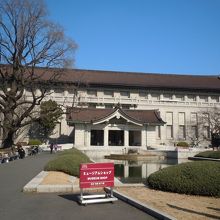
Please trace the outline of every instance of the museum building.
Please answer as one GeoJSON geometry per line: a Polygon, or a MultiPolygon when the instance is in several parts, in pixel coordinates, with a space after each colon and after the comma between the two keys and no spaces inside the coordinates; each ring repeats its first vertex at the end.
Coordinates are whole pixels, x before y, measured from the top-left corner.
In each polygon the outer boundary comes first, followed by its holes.
{"type": "MultiPolygon", "coordinates": [[[[202,140],[199,144],[207,147],[210,143],[210,129],[208,124],[199,124],[199,115],[210,110],[220,107],[220,81],[218,76],[206,76],[188,75],[166,74],[137,73],[129,72],[105,71],[72,69],[63,70],[62,76],[56,82],[51,84],[49,90],[49,94],[44,100],[52,99],[66,108],[66,114],[58,124],[51,139],[59,143],[73,143],[77,148],[84,149],[100,149],[104,148],[113,149],[123,149],[129,147],[143,149],[150,147],[162,149],[165,146],[173,146],[180,141],[185,141],[189,143],[194,139],[202,140]]],[[[28,90],[25,95],[29,97],[28,90]]]]}
{"type": "Polygon", "coordinates": [[[61,121],[57,128],[56,138],[63,136],[68,137],[68,141],[73,141],[76,147],[81,148],[89,148],[94,149],[95,145],[99,148],[105,147],[113,149],[119,147],[135,147],[145,149],[152,147],[174,146],[178,141],[185,141],[189,143],[194,139],[201,139],[200,146],[208,146],[210,143],[210,130],[209,125],[201,125],[199,122],[199,115],[212,109],[220,107],[220,81],[218,76],[207,76],[162,74],[137,73],[110,71],[82,70],[75,69],[73,70],[66,70],[57,84],[50,88],[50,96],[46,99],[52,99],[65,106],[67,110],[66,118],[61,121]]]}

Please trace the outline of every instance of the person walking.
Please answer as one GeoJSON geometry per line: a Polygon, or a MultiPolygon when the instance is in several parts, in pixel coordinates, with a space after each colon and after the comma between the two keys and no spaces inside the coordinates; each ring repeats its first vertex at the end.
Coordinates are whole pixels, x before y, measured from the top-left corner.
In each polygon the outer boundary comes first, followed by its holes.
{"type": "Polygon", "coordinates": [[[17,150],[19,155],[19,158],[22,159],[25,157],[25,152],[21,145],[22,144],[18,144],[17,146],[17,150]]]}
{"type": "Polygon", "coordinates": [[[50,152],[52,155],[53,151],[54,145],[52,142],[50,145],[50,152]]]}

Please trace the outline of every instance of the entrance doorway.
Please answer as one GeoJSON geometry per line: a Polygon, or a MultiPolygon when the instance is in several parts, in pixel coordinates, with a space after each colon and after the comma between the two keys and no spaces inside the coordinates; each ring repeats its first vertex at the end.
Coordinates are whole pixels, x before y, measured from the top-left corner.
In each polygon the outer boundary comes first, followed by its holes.
{"type": "Polygon", "coordinates": [[[124,131],[114,130],[109,130],[109,141],[108,139],[109,146],[124,146],[124,131]]]}

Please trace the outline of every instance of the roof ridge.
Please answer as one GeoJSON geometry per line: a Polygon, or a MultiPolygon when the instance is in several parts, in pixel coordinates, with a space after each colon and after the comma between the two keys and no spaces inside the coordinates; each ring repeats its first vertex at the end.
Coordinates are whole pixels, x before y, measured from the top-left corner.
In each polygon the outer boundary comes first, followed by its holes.
{"type": "MultiPolygon", "coordinates": [[[[104,70],[92,69],[94,70],[88,69],[72,68],[68,68],[62,67],[64,68],[54,67],[44,67],[37,66],[34,68],[39,69],[45,69],[56,70],[73,71],[78,71],[78,72],[82,71],[91,72],[108,73],[128,74],[134,75],[132,74],[143,75],[147,75],[172,76],[180,76],[203,77],[219,77],[219,73],[208,75],[210,74],[198,74],[182,73],[160,73],[156,72],[154,73],[150,72],[130,71],[112,70],[104,70]]],[[[9,66],[9,64],[0,64],[0,68],[2,66],[9,66]]]]}
{"type": "Polygon", "coordinates": [[[116,71],[110,70],[97,70],[83,69],[79,69],[75,68],[77,69],[69,69],[67,70],[79,71],[79,72],[81,71],[101,73],[109,73],[124,74],[128,74],[135,75],[133,74],[140,75],[157,75],[162,76],[160,75],[165,76],[178,76],[195,77],[217,77],[219,76],[218,74],[214,75],[216,74],[208,75],[210,74],[200,75],[196,75],[198,74],[194,75],[189,73],[160,73],[156,72],[158,73],[144,72],[134,72],[124,71],[120,71],[114,70],[116,71]]]}

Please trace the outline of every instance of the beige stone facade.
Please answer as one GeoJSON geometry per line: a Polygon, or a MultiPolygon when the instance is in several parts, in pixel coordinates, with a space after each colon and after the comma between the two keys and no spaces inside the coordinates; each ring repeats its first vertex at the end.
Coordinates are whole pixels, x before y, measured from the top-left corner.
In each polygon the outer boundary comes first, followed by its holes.
{"type": "MultiPolygon", "coordinates": [[[[73,106],[83,108],[96,108],[98,109],[113,108],[119,104],[121,109],[142,110],[158,110],[162,119],[167,124],[163,125],[138,125],[133,123],[111,124],[105,122],[98,124],[74,124],[68,123],[65,115],[56,128],[56,132],[52,138],[58,139],[62,136],[67,137],[69,141],[73,141],[77,147],[84,148],[91,148],[91,130],[103,130],[104,140],[102,146],[95,146],[101,148],[115,148],[109,145],[109,130],[120,130],[124,132],[123,137],[123,145],[119,148],[129,147],[129,131],[140,131],[132,135],[138,137],[138,143],[136,147],[147,149],[147,147],[160,148],[165,148],[165,146],[173,146],[180,141],[185,141],[190,144],[194,139],[201,139],[198,146],[207,147],[210,143],[210,132],[207,127],[203,132],[205,139],[201,137],[201,132],[202,126],[199,122],[199,115],[216,107],[220,109],[220,81],[216,76],[216,81],[219,81],[219,88],[215,89],[211,88],[210,90],[207,88],[203,89],[197,88],[182,88],[178,83],[178,88],[166,88],[160,85],[155,88],[133,85],[131,81],[129,86],[123,86],[115,84],[110,86],[101,83],[85,86],[79,86],[76,93],[74,84],[63,82],[55,86],[51,86],[50,95],[47,96],[45,100],[53,99],[66,108],[73,106]]],[[[29,96],[27,91],[26,96],[29,96]]]]}
{"type": "MultiPolygon", "coordinates": [[[[132,89],[120,91],[120,89],[107,90],[104,88],[93,88],[93,93],[91,93],[91,87],[88,92],[84,90],[79,91],[79,103],[85,107],[91,106],[95,108],[107,108],[112,107],[120,103],[122,108],[139,109],[158,109],[161,117],[166,123],[164,126],[154,126],[148,127],[146,135],[143,130],[142,137],[147,139],[145,143],[142,147],[150,146],[155,147],[162,147],[165,145],[174,146],[174,144],[180,141],[184,141],[191,143],[194,136],[201,139],[199,146],[207,147],[210,143],[209,140],[210,134],[207,134],[207,140],[201,140],[205,138],[199,137],[202,124],[199,124],[199,115],[203,114],[203,112],[207,112],[215,107],[220,107],[220,98],[219,93],[211,92],[186,92],[188,91],[181,92],[173,90],[168,92],[164,90],[146,90],[148,91],[140,90],[134,90],[132,89]],[[193,125],[196,131],[196,134],[192,134],[192,129],[193,125]]],[[[76,136],[79,137],[84,134],[81,129],[76,136]]],[[[85,146],[89,145],[88,141],[85,146]]],[[[128,146],[126,142],[124,146],[128,146]]]]}

